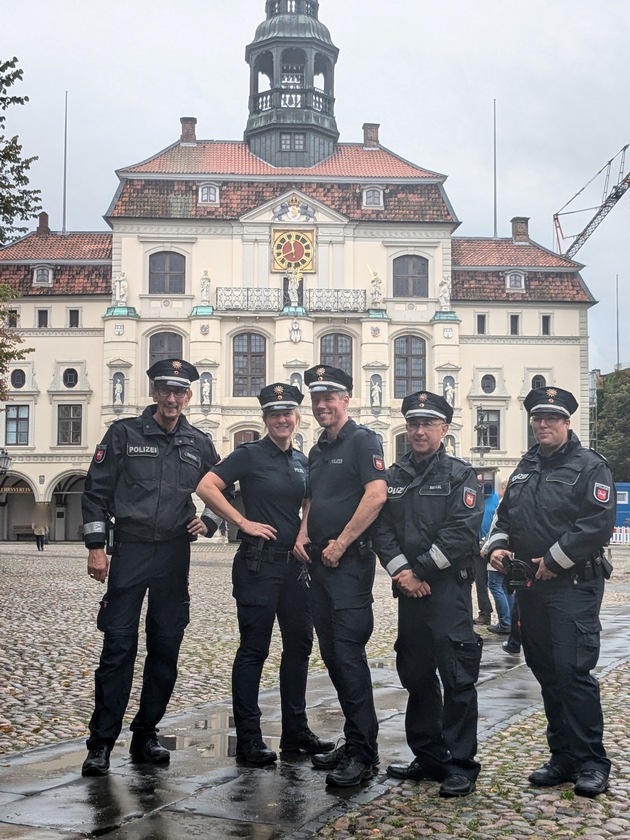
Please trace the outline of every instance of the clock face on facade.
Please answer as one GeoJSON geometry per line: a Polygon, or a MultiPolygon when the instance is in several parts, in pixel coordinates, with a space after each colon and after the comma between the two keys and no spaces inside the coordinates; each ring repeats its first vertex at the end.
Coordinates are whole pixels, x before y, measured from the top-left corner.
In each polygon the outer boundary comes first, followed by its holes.
{"type": "Polygon", "coordinates": [[[314,272],[314,248],[312,231],[276,230],[273,234],[273,251],[274,271],[283,271],[289,269],[297,269],[303,272],[314,272]]]}

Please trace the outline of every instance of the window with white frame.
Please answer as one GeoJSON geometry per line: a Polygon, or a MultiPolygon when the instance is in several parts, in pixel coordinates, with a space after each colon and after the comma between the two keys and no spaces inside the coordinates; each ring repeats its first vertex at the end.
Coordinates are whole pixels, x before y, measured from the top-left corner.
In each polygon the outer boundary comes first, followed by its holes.
{"type": "Polygon", "coordinates": [[[49,328],[49,309],[38,309],[36,313],[36,324],[37,328],[49,328]]]}
{"type": "Polygon", "coordinates": [[[483,313],[477,313],[475,316],[475,333],[478,335],[483,335],[487,334],[488,330],[488,319],[487,314],[483,313]]]}
{"type": "Polygon", "coordinates": [[[383,191],[380,187],[368,187],[363,190],[363,206],[369,208],[382,208],[384,204],[383,191]]]}
{"type": "Polygon", "coordinates": [[[519,314],[509,314],[509,334],[513,336],[517,336],[521,334],[521,322],[519,314]]]}
{"type": "Polygon", "coordinates": [[[541,314],[541,336],[550,336],[552,333],[552,318],[551,314],[541,314]]]}
{"type": "Polygon", "coordinates": [[[68,309],[68,326],[71,328],[78,328],[80,325],[80,309],[68,309]]]}
{"type": "Polygon", "coordinates": [[[205,184],[199,187],[199,195],[198,199],[200,204],[215,205],[219,204],[219,189],[217,185],[213,184],[205,184]]]}
{"type": "Polygon", "coordinates": [[[518,272],[508,272],[506,275],[506,291],[521,291],[525,290],[525,276],[523,272],[518,272]]]}
{"type": "Polygon", "coordinates": [[[54,274],[53,268],[50,266],[35,266],[33,269],[33,274],[32,279],[33,285],[46,286],[52,285],[54,274]]]}

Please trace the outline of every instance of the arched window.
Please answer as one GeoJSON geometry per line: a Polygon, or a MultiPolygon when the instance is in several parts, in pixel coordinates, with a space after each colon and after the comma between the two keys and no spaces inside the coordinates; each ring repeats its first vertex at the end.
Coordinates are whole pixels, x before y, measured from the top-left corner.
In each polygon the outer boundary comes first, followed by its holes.
{"type": "Polygon", "coordinates": [[[396,258],[393,263],[393,297],[417,297],[424,298],[428,297],[428,262],[425,258],[413,255],[407,255],[396,258]]]}
{"type": "Polygon", "coordinates": [[[74,388],[78,383],[79,378],[76,369],[72,368],[68,368],[63,371],[62,378],[63,383],[65,387],[70,388],[74,388]]]}
{"type": "Polygon", "coordinates": [[[407,335],[397,338],[394,343],[395,389],[394,397],[402,399],[409,394],[426,388],[426,343],[423,339],[416,336],[407,335]]]}
{"type": "Polygon", "coordinates": [[[347,335],[336,333],[332,333],[322,337],[320,345],[320,361],[324,364],[330,365],[344,370],[347,374],[352,375],[352,339],[347,335]]]}
{"type": "Polygon", "coordinates": [[[18,389],[24,387],[26,380],[26,375],[23,369],[16,369],[11,372],[10,380],[12,387],[18,389]]]}
{"type": "Polygon", "coordinates": [[[244,333],[234,337],[233,344],[233,397],[256,397],[265,383],[266,369],[266,341],[264,337],[253,333],[244,333]]]}
{"type": "Polygon", "coordinates": [[[406,433],[403,433],[396,436],[395,443],[395,453],[396,461],[400,460],[406,453],[410,451],[411,447],[408,441],[408,437],[406,433]]]}
{"type": "Polygon", "coordinates": [[[489,394],[493,393],[496,389],[496,379],[492,374],[487,374],[481,377],[481,388],[484,393],[489,394]]]}
{"type": "Polygon", "coordinates": [[[544,388],[546,385],[546,378],[542,375],[534,375],[531,381],[531,388],[533,389],[544,388]]]}
{"type": "Polygon", "coordinates": [[[149,262],[149,294],[171,295],[176,294],[185,294],[185,257],[179,254],[165,251],[150,255],[149,262]]]}
{"type": "Polygon", "coordinates": [[[260,438],[260,433],[255,430],[243,430],[235,433],[234,438],[234,449],[242,443],[246,443],[258,441],[260,438]]]}
{"type": "Polygon", "coordinates": [[[164,359],[177,358],[182,358],[183,354],[182,343],[182,336],[178,334],[170,332],[153,334],[150,338],[149,347],[149,362],[148,367],[150,367],[156,362],[164,359]]]}

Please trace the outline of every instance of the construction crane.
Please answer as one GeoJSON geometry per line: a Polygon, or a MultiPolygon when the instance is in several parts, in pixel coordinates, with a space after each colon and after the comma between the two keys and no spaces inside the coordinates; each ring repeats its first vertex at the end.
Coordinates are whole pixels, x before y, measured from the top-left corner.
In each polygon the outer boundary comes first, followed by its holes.
{"type": "Polygon", "coordinates": [[[624,175],[626,151],[630,144],[627,144],[592,177],[583,188],[578,191],[553,217],[558,252],[571,259],[585,243],[590,236],[630,187],[630,171],[624,175]],[[605,180],[602,201],[599,206],[577,210],[566,211],[565,209],[587,189],[605,170],[605,180]],[[571,237],[565,237],[561,227],[560,216],[584,212],[587,210],[595,211],[593,216],[581,232],[573,238],[571,245],[563,252],[563,244],[566,239],[571,237]],[[609,189],[611,172],[616,159],[619,158],[619,164],[617,180],[613,187],[609,189]]]}

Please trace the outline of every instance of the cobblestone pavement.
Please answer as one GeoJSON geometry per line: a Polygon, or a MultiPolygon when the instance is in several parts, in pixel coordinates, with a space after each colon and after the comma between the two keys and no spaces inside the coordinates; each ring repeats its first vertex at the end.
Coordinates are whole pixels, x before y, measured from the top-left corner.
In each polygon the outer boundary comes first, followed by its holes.
{"type": "MultiPolygon", "coordinates": [[[[37,552],[32,544],[13,542],[0,545],[0,754],[85,736],[93,702],[93,677],[103,640],[95,625],[98,606],[104,588],[86,576],[86,550],[79,544],[49,544],[43,552],[37,552]]],[[[191,623],[187,629],[180,657],[178,681],[168,711],[178,712],[230,696],[231,667],[238,641],[235,604],[231,595],[231,562],[236,546],[220,544],[213,539],[194,543],[190,578],[191,600],[191,623]]],[[[388,576],[380,570],[375,587],[375,628],[368,654],[372,658],[392,655],[396,616],[388,576]]],[[[275,634],[262,679],[263,688],[277,685],[281,650],[279,632],[275,634]]],[[[130,707],[133,713],[124,720],[129,723],[138,702],[143,657],[142,634],[130,707]]],[[[324,668],[315,644],[311,668],[324,668]]]]}

